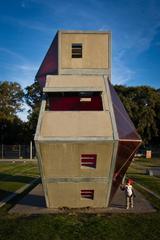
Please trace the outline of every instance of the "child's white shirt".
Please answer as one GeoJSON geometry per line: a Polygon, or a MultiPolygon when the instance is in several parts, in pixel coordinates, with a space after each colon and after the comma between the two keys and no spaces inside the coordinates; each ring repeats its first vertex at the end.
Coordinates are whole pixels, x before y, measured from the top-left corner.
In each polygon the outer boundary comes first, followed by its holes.
{"type": "Polygon", "coordinates": [[[127,196],[129,196],[130,197],[133,193],[132,189],[132,185],[128,185],[128,183],[125,187],[127,196]]]}

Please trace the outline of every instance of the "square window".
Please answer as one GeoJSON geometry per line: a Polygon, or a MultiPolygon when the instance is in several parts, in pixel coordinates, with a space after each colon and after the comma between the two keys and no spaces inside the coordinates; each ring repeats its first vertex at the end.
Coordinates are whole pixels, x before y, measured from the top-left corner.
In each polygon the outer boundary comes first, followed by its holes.
{"type": "Polygon", "coordinates": [[[89,199],[93,200],[94,198],[94,190],[92,189],[93,190],[89,189],[84,189],[86,190],[81,190],[81,198],[84,199],[89,199]]]}
{"type": "Polygon", "coordinates": [[[81,167],[92,168],[96,168],[97,156],[97,154],[81,154],[80,158],[81,166],[81,167]]]}
{"type": "Polygon", "coordinates": [[[73,43],[72,46],[72,58],[82,58],[82,44],[80,43],[73,43]]]}

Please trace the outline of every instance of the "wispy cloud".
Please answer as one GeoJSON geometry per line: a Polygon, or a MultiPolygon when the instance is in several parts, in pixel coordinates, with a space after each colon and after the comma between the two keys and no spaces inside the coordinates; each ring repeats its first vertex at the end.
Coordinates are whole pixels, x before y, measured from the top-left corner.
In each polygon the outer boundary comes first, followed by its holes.
{"type": "Polygon", "coordinates": [[[37,71],[38,68],[39,67],[31,64],[23,64],[21,65],[14,65],[14,67],[18,70],[26,71],[31,72],[33,72],[37,71]]]}
{"type": "Polygon", "coordinates": [[[11,76],[14,81],[18,81],[24,89],[27,86],[32,84],[33,82],[38,68],[36,66],[29,64],[30,65],[26,64],[27,65],[22,64],[24,65],[14,65],[13,68],[14,70],[11,71],[11,76]]]}
{"type": "Polygon", "coordinates": [[[35,30],[47,33],[53,32],[54,30],[54,28],[47,26],[49,25],[44,24],[44,22],[34,21],[28,20],[24,20],[17,18],[9,16],[2,16],[0,17],[2,21],[6,22],[8,24],[16,26],[24,27],[26,28],[35,30]]]}
{"type": "Polygon", "coordinates": [[[3,69],[4,70],[5,68],[5,74],[1,74],[0,81],[8,80],[9,81],[14,81],[20,83],[23,89],[24,88],[27,86],[32,84],[34,80],[36,73],[38,69],[38,65],[32,64],[27,62],[25,63],[20,63],[20,62],[15,64],[13,63],[2,63],[1,66],[3,69]]]}
{"type": "Polygon", "coordinates": [[[6,54],[13,57],[14,58],[22,61],[26,61],[26,58],[18,53],[14,51],[9,49],[9,48],[0,47],[0,51],[1,53],[6,54]]]}
{"type": "Polygon", "coordinates": [[[114,84],[123,85],[131,81],[134,81],[135,73],[135,72],[125,65],[126,64],[122,62],[118,60],[118,61],[115,62],[113,67],[112,74],[112,83],[114,84]]]}

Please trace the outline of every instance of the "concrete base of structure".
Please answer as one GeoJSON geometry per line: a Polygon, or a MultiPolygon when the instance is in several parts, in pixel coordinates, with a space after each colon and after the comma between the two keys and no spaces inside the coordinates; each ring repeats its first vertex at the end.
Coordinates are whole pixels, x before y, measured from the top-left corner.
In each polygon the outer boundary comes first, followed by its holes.
{"type": "Polygon", "coordinates": [[[124,192],[118,190],[114,197],[113,201],[112,202],[108,208],[92,208],[70,209],[65,208],[59,209],[50,209],[46,208],[45,202],[44,195],[41,184],[39,184],[29,193],[14,206],[9,212],[11,214],[28,214],[26,215],[35,214],[47,214],[54,213],[52,214],[63,213],[88,213],[92,214],[97,213],[101,214],[114,213],[149,213],[157,211],[151,206],[151,205],[143,196],[143,195],[135,190],[136,197],[134,200],[134,208],[130,209],[126,209],[124,192]]]}

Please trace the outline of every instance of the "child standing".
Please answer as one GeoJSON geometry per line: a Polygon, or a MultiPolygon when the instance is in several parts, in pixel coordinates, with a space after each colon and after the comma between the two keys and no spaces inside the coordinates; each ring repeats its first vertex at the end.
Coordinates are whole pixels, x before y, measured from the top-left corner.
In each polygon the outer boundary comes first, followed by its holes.
{"type": "Polygon", "coordinates": [[[134,205],[133,204],[133,197],[135,197],[134,191],[132,185],[133,182],[132,179],[128,179],[127,183],[124,188],[125,192],[126,200],[126,209],[129,209],[131,207],[132,209],[134,205]]]}

